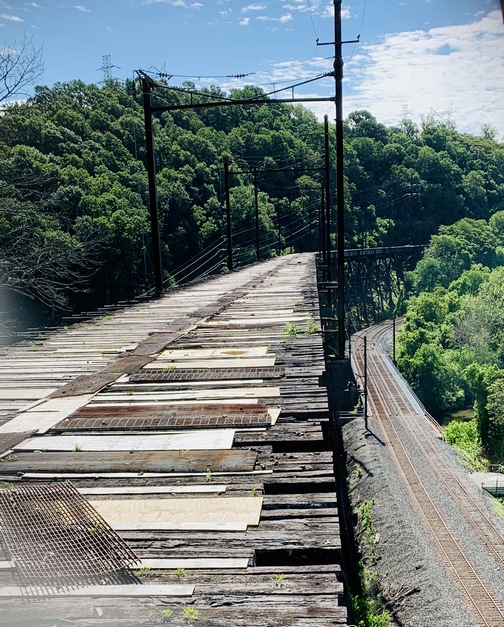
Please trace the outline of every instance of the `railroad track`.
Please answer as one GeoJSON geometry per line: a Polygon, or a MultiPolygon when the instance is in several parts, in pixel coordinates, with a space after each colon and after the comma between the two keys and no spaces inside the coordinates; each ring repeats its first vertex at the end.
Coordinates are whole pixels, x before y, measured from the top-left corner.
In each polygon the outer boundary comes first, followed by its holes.
{"type": "MultiPolygon", "coordinates": [[[[479,625],[486,627],[504,626],[504,609],[478,567],[468,555],[458,531],[443,510],[443,502],[449,498],[478,536],[488,553],[504,574],[504,538],[502,534],[456,474],[432,438],[432,426],[425,417],[416,410],[383,355],[385,338],[390,334],[390,323],[374,327],[365,333],[368,343],[367,367],[368,377],[368,403],[374,417],[382,429],[391,453],[420,518],[433,540],[435,546],[450,575],[461,591],[479,625]],[[444,491],[443,500],[434,499],[424,484],[423,476],[427,467],[444,491]],[[415,451],[414,455],[402,434],[406,431],[414,443],[415,451]]],[[[356,370],[362,374],[364,369],[363,334],[359,334],[354,345],[353,359],[356,370]]]]}

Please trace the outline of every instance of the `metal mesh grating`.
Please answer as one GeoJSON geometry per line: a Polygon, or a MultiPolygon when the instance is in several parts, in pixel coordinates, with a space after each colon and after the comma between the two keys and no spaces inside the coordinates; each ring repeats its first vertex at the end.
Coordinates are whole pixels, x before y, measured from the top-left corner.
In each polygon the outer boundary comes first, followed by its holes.
{"type": "Polygon", "coordinates": [[[9,450],[13,448],[21,442],[30,437],[38,431],[34,430],[33,431],[23,432],[8,432],[0,434],[0,454],[2,454],[9,450]]]}
{"type": "Polygon", "coordinates": [[[134,553],[76,489],[69,481],[47,485],[29,485],[0,490],[0,526],[2,539],[11,560],[16,564],[22,585],[32,587],[38,595],[51,588],[67,588],[133,566],[138,560],[134,553]]]}
{"type": "Polygon", "coordinates": [[[215,380],[270,379],[282,378],[285,374],[284,367],[258,367],[256,368],[237,368],[193,369],[178,368],[173,370],[144,370],[130,377],[130,382],[149,382],[172,381],[192,381],[215,380]]]}
{"type": "Polygon", "coordinates": [[[141,412],[134,408],[118,408],[116,412],[107,414],[104,410],[94,411],[92,416],[87,412],[81,411],[65,419],[54,428],[55,431],[104,430],[152,430],[202,428],[224,428],[267,427],[272,425],[266,406],[262,404],[254,405],[187,406],[182,406],[164,411],[156,411],[152,409],[146,412],[141,412]]]}

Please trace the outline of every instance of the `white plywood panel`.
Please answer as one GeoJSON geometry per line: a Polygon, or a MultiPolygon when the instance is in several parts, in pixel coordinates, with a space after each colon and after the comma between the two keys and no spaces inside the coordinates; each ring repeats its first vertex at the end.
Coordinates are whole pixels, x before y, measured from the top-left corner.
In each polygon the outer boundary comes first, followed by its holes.
{"type": "MultiPolygon", "coordinates": [[[[106,401],[100,402],[100,396],[96,396],[90,404],[94,407],[98,406],[102,408],[122,406],[121,407],[133,406],[138,408],[145,407],[153,408],[152,407],[154,403],[156,409],[160,409],[164,407],[191,405],[222,405],[222,399],[185,400],[165,401],[150,398],[148,402],[130,402],[131,397],[128,397],[129,401],[127,402],[116,402],[106,401]]],[[[251,405],[258,404],[258,399],[256,398],[239,399],[239,405],[251,405]]]]}
{"type": "Polygon", "coordinates": [[[200,529],[202,525],[206,528],[222,528],[222,525],[258,525],[263,501],[262,497],[217,498],[165,499],[92,500],[89,502],[103,518],[115,529],[150,528],[156,529],[177,528],[189,529],[193,528],[200,529]]]}
{"type": "Polygon", "coordinates": [[[276,316],[272,315],[270,316],[243,318],[234,318],[222,320],[208,321],[204,326],[212,327],[227,326],[260,326],[282,324],[305,321],[309,318],[306,316],[291,315],[283,316],[276,316]]]}
{"type": "MultiPolygon", "coordinates": [[[[105,597],[109,598],[114,597],[152,597],[175,596],[192,596],[194,589],[194,585],[160,584],[133,584],[129,585],[98,585],[86,586],[69,590],[59,591],[51,589],[51,597],[91,597],[96,598],[105,597]]],[[[0,587],[0,597],[2,598],[26,596],[26,593],[21,587],[0,587]]]]}
{"type": "Polygon", "coordinates": [[[124,495],[167,494],[178,494],[211,493],[221,493],[226,491],[226,485],[210,484],[204,485],[170,486],[148,486],[104,487],[78,488],[78,491],[84,495],[124,495]]]}
{"type": "Polygon", "coordinates": [[[184,531],[207,532],[243,532],[247,530],[247,524],[240,522],[215,522],[211,521],[205,522],[193,522],[189,521],[173,522],[142,522],[137,524],[124,521],[120,521],[113,525],[116,531],[184,531]]]}
{"type": "Polygon", "coordinates": [[[268,346],[257,346],[244,348],[238,347],[205,349],[172,349],[163,351],[157,358],[157,360],[178,360],[182,359],[186,360],[216,358],[231,358],[258,357],[268,354],[268,346]]]}
{"type": "Polygon", "coordinates": [[[55,387],[50,388],[44,387],[14,387],[11,386],[0,389],[0,399],[4,400],[35,400],[45,398],[57,390],[55,387]]]}
{"type": "Polygon", "coordinates": [[[50,399],[36,405],[22,413],[0,426],[0,433],[5,432],[22,432],[37,429],[39,433],[44,433],[62,420],[87,403],[92,399],[93,395],[89,394],[64,398],[50,399]]]}
{"type": "Polygon", "coordinates": [[[280,396],[280,391],[279,387],[271,386],[264,386],[264,387],[208,389],[204,390],[193,390],[189,389],[181,391],[171,392],[164,392],[158,391],[150,393],[137,393],[133,395],[127,395],[123,393],[103,393],[99,395],[99,400],[104,401],[111,400],[128,402],[133,400],[140,401],[149,401],[153,402],[162,401],[190,400],[221,399],[262,398],[271,398],[280,396]]]}
{"type": "Polygon", "coordinates": [[[136,435],[90,435],[80,434],[60,436],[40,437],[33,437],[24,441],[15,447],[18,450],[69,451],[147,451],[227,449],[232,448],[235,430],[229,429],[212,429],[210,430],[197,430],[180,433],[136,435]]]}
{"type": "Polygon", "coordinates": [[[275,425],[281,412],[281,407],[268,407],[268,414],[271,420],[272,427],[274,425],[275,425]]]}
{"type": "Polygon", "coordinates": [[[156,369],[158,370],[163,368],[176,369],[182,368],[187,369],[199,369],[203,368],[207,369],[230,368],[234,369],[241,368],[248,368],[271,367],[275,365],[275,355],[261,358],[247,358],[239,359],[231,358],[194,360],[169,362],[161,360],[156,360],[144,366],[144,369],[156,369]]]}

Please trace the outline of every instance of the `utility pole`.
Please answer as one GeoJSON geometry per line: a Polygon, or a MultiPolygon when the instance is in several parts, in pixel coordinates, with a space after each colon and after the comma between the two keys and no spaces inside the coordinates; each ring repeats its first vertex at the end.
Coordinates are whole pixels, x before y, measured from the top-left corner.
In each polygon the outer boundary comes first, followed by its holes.
{"type": "Polygon", "coordinates": [[[317,43],[317,45],[334,45],[335,55],[334,66],[336,121],[336,169],[337,203],[337,287],[338,303],[337,308],[338,328],[337,339],[338,337],[337,358],[341,360],[345,359],[345,351],[346,335],[345,326],[344,245],[344,180],[343,157],[343,101],[342,90],[343,70],[342,43],[358,43],[360,39],[342,42],[341,14],[342,10],[342,0],[333,0],[334,8],[334,42],[317,43]]]}
{"type": "Polygon", "coordinates": [[[163,289],[162,274],[162,263],[157,199],[155,158],[152,121],[152,91],[151,80],[146,75],[140,77],[142,87],[146,144],[147,167],[148,177],[149,199],[151,230],[152,238],[153,256],[155,283],[155,291],[158,296],[162,293],[163,289]]]}
{"type": "Polygon", "coordinates": [[[227,266],[229,271],[232,271],[233,267],[232,237],[231,218],[230,196],[229,181],[229,161],[227,156],[223,157],[224,169],[225,197],[226,214],[227,236],[227,266]]]}
{"type": "Polygon", "coordinates": [[[364,396],[364,411],[365,429],[368,430],[368,382],[367,359],[367,336],[364,336],[364,396]]]}
{"type": "Polygon", "coordinates": [[[341,18],[342,0],[334,0],[334,28],[335,58],[334,62],[336,123],[336,161],[337,205],[337,260],[338,268],[337,272],[338,316],[338,358],[345,359],[346,328],[345,321],[345,293],[344,250],[345,246],[344,239],[344,173],[343,150],[343,103],[342,82],[343,76],[342,37],[341,18]]]}
{"type": "Polygon", "coordinates": [[[258,193],[257,168],[258,167],[253,167],[254,184],[254,188],[255,210],[255,226],[256,248],[256,258],[258,262],[260,259],[260,254],[259,231],[259,216],[258,193]]]}
{"type": "Polygon", "coordinates": [[[289,199],[288,203],[289,211],[289,245],[290,253],[292,253],[293,252],[292,247],[292,191],[290,191],[289,194],[289,199]]]}
{"type": "Polygon", "coordinates": [[[320,248],[322,252],[322,256],[323,264],[325,264],[327,259],[326,254],[326,246],[325,229],[326,225],[325,210],[325,187],[322,183],[321,190],[321,200],[320,213],[319,228],[320,244],[320,248]]]}
{"type": "Polygon", "coordinates": [[[329,143],[329,133],[328,116],[324,115],[324,154],[325,170],[324,174],[325,186],[326,225],[325,229],[326,243],[325,248],[326,252],[327,280],[329,283],[331,280],[331,212],[330,179],[330,166],[329,143]]]}

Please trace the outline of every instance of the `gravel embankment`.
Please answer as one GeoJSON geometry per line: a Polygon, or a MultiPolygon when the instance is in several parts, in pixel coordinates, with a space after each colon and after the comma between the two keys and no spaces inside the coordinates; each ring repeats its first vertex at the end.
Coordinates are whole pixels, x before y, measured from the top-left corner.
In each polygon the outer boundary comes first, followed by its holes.
{"type": "MultiPolygon", "coordinates": [[[[369,417],[369,431],[365,430],[363,418],[356,418],[342,429],[349,461],[350,489],[353,504],[355,508],[366,499],[374,499],[371,517],[373,530],[377,539],[378,560],[372,568],[376,568],[384,595],[394,611],[397,624],[406,627],[477,627],[478,623],[468,608],[456,585],[452,581],[414,507],[387,447],[383,442],[383,435],[375,420],[369,417]]],[[[501,569],[488,556],[479,536],[472,530],[454,502],[445,492],[435,474],[425,459],[419,459],[419,466],[422,480],[439,507],[443,507],[444,515],[452,525],[470,553],[471,558],[487,581],[491,583],[495,595],[504,606],[504,576],[501,569]]],[[[459,464],[454,451],[439,439],[427,423],[418,427],[423,437],[429,437],[470,491],[477,496],[480,503],[493,517],[504,533],[504,521],[493,512],[489,498],[472,479],[468,471],[459,464]]],[[[415,451],[418,446],[407,428],[400,431],[408,449],[415,451]]]]}

